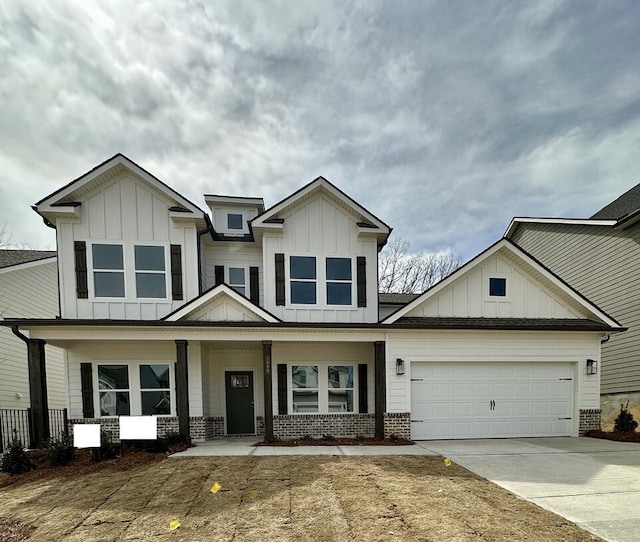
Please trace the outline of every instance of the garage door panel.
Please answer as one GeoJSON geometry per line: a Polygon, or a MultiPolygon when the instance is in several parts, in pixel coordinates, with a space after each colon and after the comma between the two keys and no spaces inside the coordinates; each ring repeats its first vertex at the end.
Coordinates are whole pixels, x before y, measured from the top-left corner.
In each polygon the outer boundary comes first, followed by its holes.
{"type": "Polygon", "coordinates": [[[566,363],[419,363],[413,362],[411,366],[412,420],[420,419],[423,423],[412,423],[412,438],[418,439],[477,438],[541,436],[565,436],[571,433],[571,420],[561,418],[570,418],[573,411],[573,365],[566,363]]]}

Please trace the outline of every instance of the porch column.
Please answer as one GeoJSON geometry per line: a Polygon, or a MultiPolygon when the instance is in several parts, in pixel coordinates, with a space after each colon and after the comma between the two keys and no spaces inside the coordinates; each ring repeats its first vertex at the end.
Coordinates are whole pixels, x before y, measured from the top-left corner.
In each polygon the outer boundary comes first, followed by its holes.
{"type": "Polygon", "coordinates": [[[272,376],[272,341],[263,341],[263,371],[264,383],[263,387],[264,391],[264,412],[265,434],[265,441],[272,441],[274,437],[273,432],[273,421],[272,376]]]}
{"type": "Polygon", "coordinates": [[[385,341],[376,341],[374,344],[374,361],[375,359],[374,376],[375,404],[375,437],[379,439],[384,439],[384,415],[386,408],[386,367],[385,341]]]}
{"type": "Polygon", "coordinates": [[[179,433],[190,441],[189,404],[188,371],[188,352],[187,354],[188,341],[184,340],[176,340],[176,405],[179,427],[179,433]]]}
{"type": "Polygon", "coordinates": [[[27,339],[27,354],[30,398],[32,427],[31,428],[31,442],[27,443],[32,447],[38,446],[42,444],[50,438],[49,416],[46,377],[45,358],[45,341],[40,339],[27,339]]]}

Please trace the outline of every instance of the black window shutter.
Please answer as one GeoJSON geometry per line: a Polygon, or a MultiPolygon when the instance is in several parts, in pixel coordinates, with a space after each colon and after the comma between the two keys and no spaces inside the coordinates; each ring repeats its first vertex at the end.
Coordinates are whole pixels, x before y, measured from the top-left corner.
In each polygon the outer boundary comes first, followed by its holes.
{"type": "Polygon", "coordinates": [[[224,281],[224,266],[219,265],[215,265],[215,284],[216,286],[223,283],[224,281]]]}
{"type": "Polygon", "coordinates": [[[259,267],[250,267],[249,271],[250,284],[249,282],[250,299],[253,304],[259,305],[259,267]]]}
{"type": "Polygon", "coordinates": [[[284,254],[280,253],[275,253],[275,277],[276,299],[276,305],[285,305],[285,271],[284,254]]]}
{"type": "Polygon", "coordinates": [[[86,241],[75,241],[74,245],[75,259],[76,284],[77,298],[88,298],[87,266],[86,245],[86,241]]]}
{"type": "Polygon", "coordinates": [[[171,282],[172,288],[172,300],[183,300],[182,269],[181,245],[172,244],[170,247],[171,282]]]}
{"type": "Polygon", "coordinates": [[[359,413],[368,413],[368,387],[367,368],[367,364],[358,364],[358,379],[359,387],[358,391],[359,405],[359,413]]]}
{"type": "Polygon", "coordinates": [[[92,363],[81,363],[80,369],[81,371],[81,386],[82,404],[83,418],[94,418],[93,382],[92,377],[92,363]]]}
{"type": "Polygon", "coordinates": [[[287,387],[287,364],[278,364],[277,367],[278,395],[278,415],[284,415],[288,414],[287,387]]]}
{"type": "Polygon", "coordinates": [[[362,256],[357,256],[357,303],[358,307],[367,307],[366,290],[366,258],[362,256]]]}

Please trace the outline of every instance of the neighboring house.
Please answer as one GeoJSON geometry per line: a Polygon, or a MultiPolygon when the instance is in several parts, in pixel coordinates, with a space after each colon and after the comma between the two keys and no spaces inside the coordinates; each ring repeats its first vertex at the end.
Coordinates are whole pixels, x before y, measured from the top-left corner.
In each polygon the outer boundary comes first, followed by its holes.
{"type": "MultiPolygon", "coordinates": [[[[599,360],[602,336],[625,329],[509,241],[502,240],[410,303],[387,299],[399,309],[380,320],[377,284],[377,258],[391,231],[385,223],[321,176],[268,209],[261,198],[205,195],[206,212],[124,156],[117,155],[37,203],[34,209],[56,230],[62,319],[14,319],[1,323],[27,331],[32,339],[66,348],[70,416],[73,423],[98,422],[115,432],[121,415],[158,415],[160,432],[177,430],[199,440],[225,435],[264,434],[267,439],[312,435],[444,438],[576,435],[599,424],[599,374],[587,374],[588,360],[599,360]]],[[[28,350],[33,362],[44,354],[35,347],[28,350]]]]}
{"type": "Polygon", "coordinates": [[[601,384],[603,425],[609,428],[620,410],[620,405],[628,400],[636,418],[640,415],[640,190],[639,184],[587,219],[533,218],[514,218],[504,235],[517,244],[611,315],[629,327],[627,332],[613,336],[602,345],[601,384]]]}
{"type": "MultiPolygon", "coordinates": [[[[54,318],[59,312],[57,289],[56,253],[52,251],[24,250],[0,250],[0,316],[7,318],[54,318]]],[[[27,409],[30,405],[29,382],[25,342],[13,334],[10,328],[0,327],[0,409],[27,409]]],[[[63,350],[50,346],[46,346],[46,381],[49,399],[49,407],[54,408],[63,408],[67,405],[63,354],[63,350]]]]}

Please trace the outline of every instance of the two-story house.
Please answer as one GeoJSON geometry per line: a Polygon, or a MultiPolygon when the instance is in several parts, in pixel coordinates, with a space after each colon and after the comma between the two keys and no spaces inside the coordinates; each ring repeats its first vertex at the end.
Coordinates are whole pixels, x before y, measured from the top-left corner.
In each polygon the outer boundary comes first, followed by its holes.
{"type": "Polygon", "coordinates": [[[205,194],[206,209],[200,208],[123,155],[117,155],[38,202],[34,208],[57,233],[61,314],[57,319],[13,319],[2,322],[29,335],[29,361],[34,367],[43,356],[45,342],[65,349],[71,423],[98,422],[114,431],[123,415],[156,415],[160,431],[175,430],[199,440],[228,435],[264,435],[268,439],[312,435],[445,438],[575,435],[599,423],[599,374],[596,369],[602,336],[625,328],[508,240],[499,241],[436,286],[380,320],[377,285],[377,258],[391,231],[389,226],[324,178],[318,178],[269,208],[261,198],[205,194]]]}
{"type": "Polygon", "coordinates": [[[622,405],[629,401],[629,407],[636,416],[640,416],[640,278],[637,272],[640,264],[640,183],[586,219],[546,218],[514,218],[508,228],[505,235],[599,305],[606,311],[629,327],[627,332],[609,337],[602,345],[602,371],[601,402],[604,426],[610,428],[622,405]]]}

